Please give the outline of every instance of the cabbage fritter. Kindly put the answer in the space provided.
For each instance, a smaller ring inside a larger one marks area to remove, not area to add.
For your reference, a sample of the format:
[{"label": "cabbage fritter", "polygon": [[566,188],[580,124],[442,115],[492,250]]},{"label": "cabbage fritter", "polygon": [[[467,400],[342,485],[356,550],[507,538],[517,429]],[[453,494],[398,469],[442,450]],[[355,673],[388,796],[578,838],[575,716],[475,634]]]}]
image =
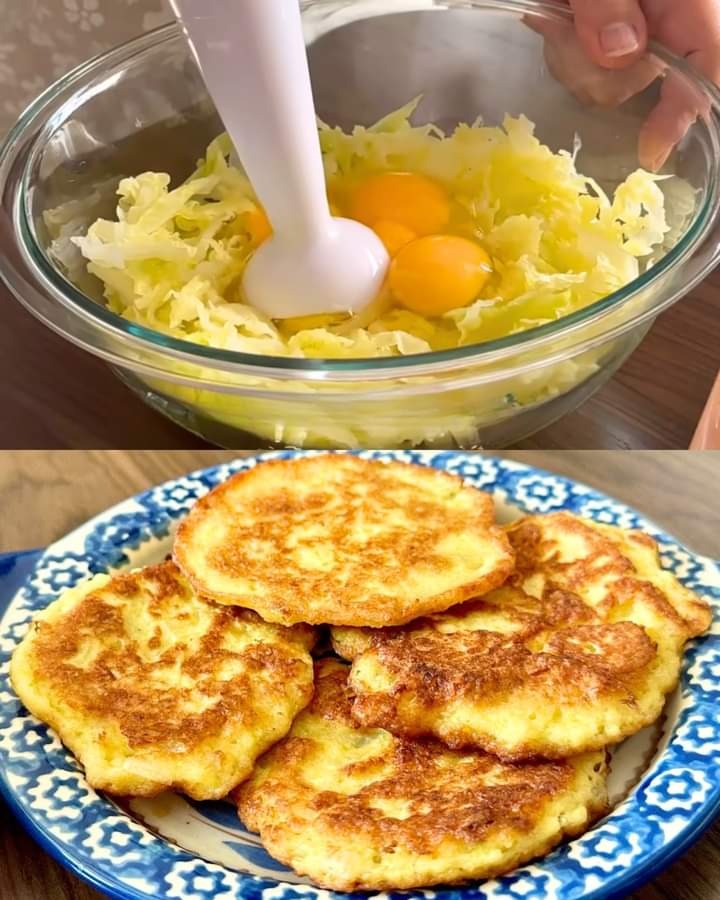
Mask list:
[{"label": "cabbage fritter", "polygon": [[172,562],[110,577],[101,574],[64,594],[34,619],[29,631],[14,653],[10,670],[13,686],[28,710],[52,727],[83,765],[90,785],[117,795],[152,796],[166,789],[178,789],[197,799],[221,799],[251,772],[256,757],[287,733],[296,713],[312,699],[313,669],[309,652],[315,638],[312,629],[303,625],[290,629],[266,624],[253,612],[214,605],[197,597]]},{"label": "cabbage fritter", "polygon": [[532,757],[560,758],[617,742],[655,720],[678,679],[685,641],[709,627],[710,608],[661,567],[656,543],[646,535],[584,521],[568,513],[527,517],[506,529],[517,558],[516,571],[503,587],[441,614],[416,621],[403,628],[371,630],[333,628],[333,645],[339,654],[352,661],[353,714],[361,725],[382,727],[406,737],[435,736],[454,748],[477,747],[511,760]]},{"label": "cabbage fritter", "polygon": [[365,460],[349,455],[322,455],[287,461],[267,462],[234,476],[200,500],[179,527],[174,546],[174,558],[198,591],[218,602],[254,608],[265,620],[291,625],[298,622],[377,626],[401,624],[424,614],[439,611],[501,584],[512,570],[513,558],[506,536],[494,524],[493,498],[463,483],[461,479],[429,467]]},{"label": "cabbage fritter", "polygon": [[270,854],[323,887],[341,891],[402,889],[499,875],[534,857],[546,853],[566,835],[578,835],[607,808],[605,752],[586,754],[567,761],[508,764],[480,751],[460,753],[433,741],[416,742],[400,739],[383,730],[358,727],[352,718],[346,665],[332,659],[317,663],[315,697],[309,708],[298,716],[288,737],[260,760],[252,777],[235,791],[241,818],[248,828],[257,831]]}]

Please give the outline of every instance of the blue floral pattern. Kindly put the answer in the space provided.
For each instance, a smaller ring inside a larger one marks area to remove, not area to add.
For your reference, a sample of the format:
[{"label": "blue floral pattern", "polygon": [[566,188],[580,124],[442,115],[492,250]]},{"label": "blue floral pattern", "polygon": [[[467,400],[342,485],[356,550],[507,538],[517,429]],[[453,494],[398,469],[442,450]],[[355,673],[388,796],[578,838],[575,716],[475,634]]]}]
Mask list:
[{"label": "blue floral pattern", "polygon": [[[9,687],[8,660],[33,615],[61,591],[98,572],[147,562],[167,548],[175,525],[199,497],[232,474],[263,461],[300,455],[294,451],[281,451],[197,472],[151,489],[115,507],[54,545],[41,557],[27,583],[9,603],[0,624],[0,789],[40,842],[60,860],[112,896],[142,899],[162,897],[190,900],[321,900],[331,895],[312,886],[285,882],[278,863],[276,879],[209,862],[163,839],[88,786],[79,767],[51,730],[27,714]],[[542,861],[472,888],[409,892],[409,898],[520,900],[595,898],[624,893],[687,846],[720,807],[720,721],[716,711],[720,695],[720,628],[716,620],[710,634],[692,644],[685,662],[679,707],[670,723],[671,734],[666,750],[644,775],[633,793],[589,833],[556,849]],[[596,521],[649,531],[660,542],[663,561],[686,585],[720,606],[720,576],[715,562],[694,556],[629,508],[584,485],[510,461],[451,451],[362,451],[362,457],[400,460],[443,469],[495,494],[498,499],[532,513],[565,509]],[[255,861],[259,844],[240,830],[226,846],[237,845],[238,868],[267,873],[268,857]],[[208,808],[206,819],[222,821],[222,813]]]}]

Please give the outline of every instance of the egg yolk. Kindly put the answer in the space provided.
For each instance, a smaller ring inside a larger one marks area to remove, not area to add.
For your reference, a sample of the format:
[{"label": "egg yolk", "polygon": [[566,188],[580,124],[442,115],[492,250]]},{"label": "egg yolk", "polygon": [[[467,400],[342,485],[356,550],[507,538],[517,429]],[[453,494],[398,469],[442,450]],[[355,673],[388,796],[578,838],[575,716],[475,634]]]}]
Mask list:
[{"label": "egg yolk", "polygon": [[384,245],[390,256],[393,257],[406,245],[417,238],[417,234],[403,225],[395,222],[385,220],[381,220],[374,224],[373,229]]},{"label": "egg yolk", "polygon": [[370,176],[362,181],[352,193],[349,211],[350,217],[372,228],[379,222],[388,221],[401,225],[420,236],[432,234],[445,229],[450,219],[450,202],[448,194],[443,187],[427,177],[411,173],[384,173]]},{"label": "egg yolk", "polygon": [[435,235],[420,238],[404,246],[396,256],[391,265],[389,277],[389,285],[395,300],[404,307],[419,314],[431,317],[466,306],[475,300],[492,272],[491,260],[483,248],[473,241],[452,235]]},{"label": "egg yolk", "polygon": [[245,213],[243,219],[244,225],[250,236],[251,244],[255,247],[259,246],[272,235],[273,231],[271,224],[264,210],[259,205],[252,210]]},{"label": "egg yolk", "polygon": [[[273,234],[272,226],[263,208],[258,206],[252,210],[245,213],[243,217],[243,222],[245,229],[249,234],[251,243],[253,247],[258,247]],[[331,213],[335,217],[342,217],[342,210],[334,203],[331,200],[329,204]]]}]

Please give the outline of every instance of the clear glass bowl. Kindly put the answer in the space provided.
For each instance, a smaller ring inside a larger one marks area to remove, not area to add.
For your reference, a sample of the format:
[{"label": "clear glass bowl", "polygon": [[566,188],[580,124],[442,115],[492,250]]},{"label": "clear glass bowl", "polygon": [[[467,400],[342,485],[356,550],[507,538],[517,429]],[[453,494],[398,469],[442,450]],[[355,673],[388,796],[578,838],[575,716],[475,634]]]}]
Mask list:
[{"label": "clear glass bowl", "polygon": [[[81,262],[63,271],[52,259],[52,227],[62,223],[65,233],[81,233],[98,215],[113,216],[117,180],[150,169],[170,172],[179,181],[188,175],[209,141],[223,129],[178,28],[167,26],[91,61],[52,86],[26,111],[0,151],[0,273],[17,299],[53,330],[109,362],[120,378],[157,410],[215,443],[234,448],[285,445],[309,447],[500,447],[510,445],[574,409],[608,379],[640,342],[655,317],[697,283],[718,262],[720,140],[717,90],[664,49],[655,46],[644,62],[680,80],[704,112],[669,159],[665,171],[679,176],[695,188],[694,209],[683,208],[672,189],[673,179],[663,182],[670,221],[678,224],[662,258],[627,287],[564,319],[524,333],[454,350],[400,358],[361,360],[313,360],[263,357],[204,348],[132,324],[104,308],[99,284],[84,273]],[[425,94],[422,115],[446,128],[482,115],[487,124],[498,124],[505,114],[525,114],[536,123],[538,136],[554,149],[572,148],[576,133],[583,139],[577,167],[610,191],[636,167],[639,129],[658,100],[660,78],[618,106],[589,104],[577,85],[566,85],[552,75],[543,38],[529,25],[542,19],[573,35],[565,8],[530,0],[307,0],[303,4],[319,116],[332,125],[368,124],[420,93]],[[602,69],[581,76],[601,79],[595,98],[603,102]],[[49,229],[44,212],[57,209]]]}]

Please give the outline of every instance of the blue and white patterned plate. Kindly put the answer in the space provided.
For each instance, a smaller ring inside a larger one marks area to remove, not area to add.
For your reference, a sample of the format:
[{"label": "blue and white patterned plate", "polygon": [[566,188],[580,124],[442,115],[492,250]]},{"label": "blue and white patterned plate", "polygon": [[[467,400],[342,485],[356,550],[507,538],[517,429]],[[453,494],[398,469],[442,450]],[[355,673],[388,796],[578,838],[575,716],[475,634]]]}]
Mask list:
[{"label": "blue and white patterned plate", "polygon": [[[173,794],[120,806],[89,787],[80,768],[51,730],[25,712],[8,683],[8,660],[34,613],[48,604],[59,592],[94,573],[159,561],[169,550],[175,525],[199,497],[234,472],[254,466],[264,459],[299,455],[289,450],[206,469],[153,488],[103,513],[38,556],[0,560],[0,700],[0,788],[16,814],[42,846],[79,875],[110,896],[135,900],[170,898],[188,900],[328,900],[333,896],[297,877],[266,855],[257,838],[242,828],[232,807],[221,803],[194,803]],[[662,720],[624,743],[614,754],[610,791],[616,805],[611,813],[586,835],[564,845],[540,861],[502,877],[466,888],[411,892],[404,897],[438,900],[545,900],[620,896],[649,878],[697,838],[720,809],[720,634],[717,615],[711,633],[689,645],[679,689],[669,698]],[[367,457],[401,459],[451,471],[495,496],[501,518],[508,520],[522,513],[565,509],[597,521],[646,530],[660,542],[664,563],[686,584],[720,609],[720,572],[713,561],[693,555],[626,506],[572,480],[512,462],[459,452],[381,451],[360,454]],[[28,570],[30,578],[16,594],[15,590]]]}]

